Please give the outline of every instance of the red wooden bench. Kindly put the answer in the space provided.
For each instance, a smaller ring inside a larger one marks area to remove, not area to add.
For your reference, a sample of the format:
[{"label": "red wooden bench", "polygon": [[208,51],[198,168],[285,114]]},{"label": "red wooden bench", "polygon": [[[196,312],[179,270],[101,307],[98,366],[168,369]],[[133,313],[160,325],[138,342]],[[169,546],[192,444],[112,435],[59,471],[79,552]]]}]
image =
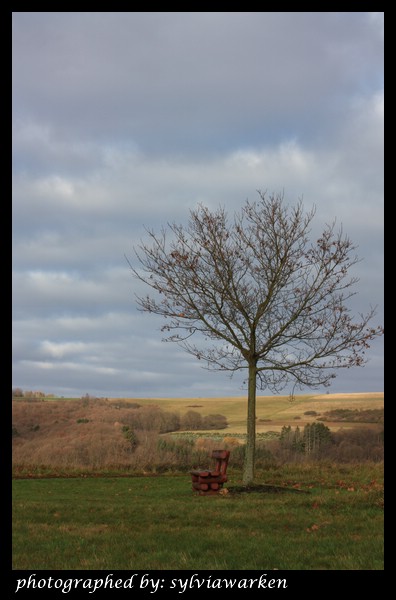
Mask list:
[{"label": "red wooden bench", "polygon": [[198,492],[202,495],[211,494],[217,494],[221,489],[223,485],[227,480],[227,476],[226,474],[230,452],[227,450],[214,450],[212,453],[212,457],[215,461],[214,469],[202,470],[194,470],[190,472],[192,479],[192,487],[194,491]]}]

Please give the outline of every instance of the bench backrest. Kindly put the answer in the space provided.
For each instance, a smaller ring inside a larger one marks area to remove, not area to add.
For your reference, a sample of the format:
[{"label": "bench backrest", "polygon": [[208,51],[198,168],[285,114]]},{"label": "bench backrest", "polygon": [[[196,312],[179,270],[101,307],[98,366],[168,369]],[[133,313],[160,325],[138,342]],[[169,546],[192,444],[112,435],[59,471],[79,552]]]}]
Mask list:
[{"label": "bench backrest", "polygon": [[230,451],[226,450],[214,450],[212,453],[212,457],[216,462],[215,467],[215,471],[217,471],[223,475],[227,474],[226,473],[229,458],[230,454]]}]

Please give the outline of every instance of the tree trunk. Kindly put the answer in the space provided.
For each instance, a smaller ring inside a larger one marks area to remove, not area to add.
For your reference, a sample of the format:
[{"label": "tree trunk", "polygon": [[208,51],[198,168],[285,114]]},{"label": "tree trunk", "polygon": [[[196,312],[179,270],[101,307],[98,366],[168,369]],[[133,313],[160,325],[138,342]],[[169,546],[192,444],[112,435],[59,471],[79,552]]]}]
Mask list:
[{"label": "tree trunk", "polygon": [[256,362],[249,364],[248,398],[247,423],[247,440],[245,458],[243,477],[243,484],[246,485],[253,483],[254,479],[255,448],[256,434],[256,379],[257,373],[256,366]]}]

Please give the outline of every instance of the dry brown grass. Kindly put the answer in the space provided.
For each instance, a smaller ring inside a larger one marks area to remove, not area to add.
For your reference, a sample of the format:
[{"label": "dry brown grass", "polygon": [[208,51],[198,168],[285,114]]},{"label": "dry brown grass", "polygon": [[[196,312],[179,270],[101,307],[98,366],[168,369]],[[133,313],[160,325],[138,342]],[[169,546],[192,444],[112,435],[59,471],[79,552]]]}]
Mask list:
[{"label": "dry brown grass", "polygon": [[[155,404],[165,411],[175,412],[182,415],[191,410],[200,412],[202,416],[219,413],[226,416],[230,426],[218,432],[229,440],[233,440],[233,434],[246,434],[246,398],[225,397],[221,398],[195,398],[151,399],[129,399],[129,402],[142,404],[141,408],[127,408],[121,405],[117,407],[118,400],[65,400],[38,402],[13,401],[12,423],[14,432],[13,443],[13,464],[43,464],[64,467],[79,467],[88,466],[99,469],[107,465],[127,466],[132,469],[146,470],[154,463],[160,466],[176,464],[173,450],[162,449],[160,458],[158,451],[158,431],[135,427],[138,414],[141,424],[154,423],[160,412]],[[337,408],[362,409],[384,408],[384,393],[370,394],[328,394],[317,396],[298,396],[292,403],[287,396],[275,397],[259,397],[257,401],[257,433],[264,433],[269,431],[280,432],[284,425],[304,427],[308,423],[312,423],[327,411]],[[326,422],[326,426],[334,432],[351,429],[373,429],[378,432],[383,427],[379,424]],[[126,425],[131,427],[138,443],[136,448],[132,450],[124,429]],[[305,415],[306,411],[315,411],[317,415]],[[208,433],[203,431],[202,438]],[[234,437],[235,445],[239,443]],[[203,445],[207,447],[207,439]]]},{"label": "dry brown grass", "polygon": [[356,400],[366,401],[377,400],[384,400],[384,392],[368,392],[366,393],[342,393],[326,394],[318,395],[314,396],[314,399],[321,400],[327,399],[336,400],[338,399],[343,400],[349,400],[347,399]]}]

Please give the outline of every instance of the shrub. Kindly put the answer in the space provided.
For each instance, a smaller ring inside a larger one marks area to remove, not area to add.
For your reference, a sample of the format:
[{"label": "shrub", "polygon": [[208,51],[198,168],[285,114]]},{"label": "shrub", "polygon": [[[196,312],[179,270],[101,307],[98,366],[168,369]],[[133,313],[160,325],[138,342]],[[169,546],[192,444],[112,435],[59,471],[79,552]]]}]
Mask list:
[{"label": "shrub", "polygon": [[135,434],[130,428],[130,427],[126,425],[122,427],[122,431],[124,438],[128,441],[131,450],[134,450],[138,444],[138,442],[137,438]]},{"label": "shrub", "polygon": [[[274,458],[270,450],[268,449],[266,444],[261,442],[256,442],[256,451],[255,455],[256,465],[257,468],[263,468],[267,467],[274,462]],[[241,468],[243,467],[246,449],[246,444],[238,445],[239,446],[234,447],[230,455],[229,465],[236,468]]]},{"label": "shrub", "polygon": [[130,402],[122,400],[120,400],[116,402],[111,403],[113,407],[119,409],[136,409],[141,407],[142,406],[138,403],[134,402]]},{"label": "shrub", "polygon": [[220,414],[213,414],[215,415],[210,415],[203,417],[202,424],[202,429],[210,430],[225,429],[228,425],[227,420],[225,416]]},{"label": "shrub", "polygon": [[130,411],[123,417],[123,421],[131,426],[134,430],[147,431],[156,431],[162,433],[179,430],[180,426],[180,421],[179,417],[176,413],[166,412],[154,405],[152,406],[144,406],[134,411]]},{"label": "shrub", "polygon": [[326,421],[340,422],[379,423],[384,423],[384,409],[345,409],[339,408],[324,412],[324,417],[320,420]]},{"label": "shrub", "polygon": [[198,430],[203,428],[202,424],[203,420],[201,414],[196,411],[189,410],[181,417],[180,422],[180,429],[188,431]]}]

